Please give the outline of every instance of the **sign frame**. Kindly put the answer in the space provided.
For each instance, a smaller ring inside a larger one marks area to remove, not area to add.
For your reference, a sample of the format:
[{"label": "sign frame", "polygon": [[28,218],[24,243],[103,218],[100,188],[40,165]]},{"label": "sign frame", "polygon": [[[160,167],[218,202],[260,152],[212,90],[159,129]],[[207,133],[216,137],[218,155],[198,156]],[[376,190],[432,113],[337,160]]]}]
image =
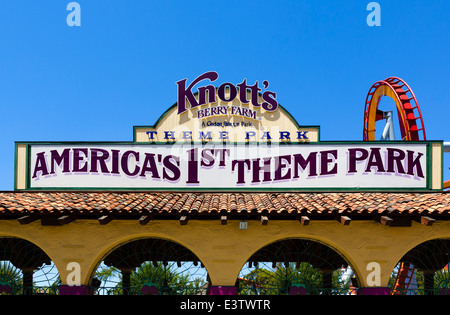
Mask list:
[{"label": "sign frame", "polygon": [[[299,146],[312,146],[349,145],[349,146],[387,144],[411,145],[418,144],[426,146],[426,172],[427,176],[426,181],[426,187],[353,187],[243,187],[221,188],[189,187],[50,187],[40,188],[31,186],[31,146],[36,145],[52,145],[83,146],[118,145],[147,146],[170,145],[170,143],[164,142],[153,143],[100,141],[90,142],[83,141],[57,142],[28,142],[16,141],[15,149],[14,189],[17,191],[93,191],[97,192],[106,191],[118,192],[123,191],[138,191],[159,192],[164,191],[169,192],[186,192],[190,191],[201,192],[370,192],[403,192],[407,191],[424,192],[439,191],[443,190],[443,141],[390,141],[386,142],[348,141],[331,141],[309,142],[300,144],[295,142],[277,143],[273,145],[286,146],[294,145]],[[205,145],[205,142],[192,142],[191,145],[196,146]],[[209,142],[209,144],[224,145],[224,142]],[[252,145],[267,145],[267,143],[252,143]],[[233,143],[240,145],[251,145],[248,143]],[[171,145],[187,145],[180,143],[174,143]]]}]

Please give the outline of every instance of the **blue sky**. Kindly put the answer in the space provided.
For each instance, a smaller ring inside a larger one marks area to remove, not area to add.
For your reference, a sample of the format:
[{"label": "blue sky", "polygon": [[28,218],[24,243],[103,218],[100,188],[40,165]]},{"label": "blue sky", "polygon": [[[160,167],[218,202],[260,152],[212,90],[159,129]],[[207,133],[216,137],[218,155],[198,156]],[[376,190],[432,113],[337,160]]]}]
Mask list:
[{"label": "blue sky", "polygon": [[[81,26],[69,27],[66,22],[68,0],[51,1],[3,0],[0,9],[0,125],[2,129],[0,136],[0,190],[13,190],[14,141],[131,141],[133,125],[152,125],[166,109],[177,101],[176,81],[186,78],[190,81],[206,71],[219,72],[218,86],[221,82],[239,83],[245,78],[250,82],[269,80],[271,91],[277,92],[277,99],[302,125],[321,125],[321,140],[362,140],[363,112],[366,95],[372,84],[391,76],[403,78],[412,87],[421,107],[428,139],[450,141],[448,122],[450,115],[450,60],[450,8],[447,0],[378,1],[381,8],[381,27],[369,27],[366,22],[368,0],[222,1],[78,0],[81,10]],[[444,179],[450,179],[449,158],[446,153],[444,168]],[[388,99],[382,105],[389,106]]]}]

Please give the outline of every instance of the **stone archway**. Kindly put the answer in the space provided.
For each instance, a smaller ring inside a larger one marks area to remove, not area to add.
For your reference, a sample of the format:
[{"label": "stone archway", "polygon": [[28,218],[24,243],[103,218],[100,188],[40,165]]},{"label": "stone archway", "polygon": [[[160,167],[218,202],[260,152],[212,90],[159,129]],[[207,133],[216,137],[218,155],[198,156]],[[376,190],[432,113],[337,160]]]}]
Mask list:
[{"label": "stone archway", "polygon": [[450,292],[450,274],[448,268],[450,252],[450,239],[434,239],[422,243],[416,246],[406,253],[400,260],[391,277],[391,294],[396,295],[434,295],[439,294],[448,295]]},{"label": "stone archway", "polygon": [[105,256],[97,268],[92,280],[91,284],[97,294],[118,295],[204,295],[209,293],[210,282],[206,269],[196,255],[185,247],[173,241],[159,238],[143,238],[124,243],[117,247]]},{"label": "stone archway", "polygon": [[237,294],[272,294],[327,295],[356,294],[357,281],[353,272],[345,258],[329,246],[316,241],[300,238],[291,238],[277,241],[265,246],[253,254],[242,269],[237,282]]},{"label": "stone archway", "polygon": [[57,294],[60,283],[59,273],[49,256],[40,248],[36,245],[24,239],[13,237],[0,237],[0,294],[3,293],[16,295],[51,294]]}]

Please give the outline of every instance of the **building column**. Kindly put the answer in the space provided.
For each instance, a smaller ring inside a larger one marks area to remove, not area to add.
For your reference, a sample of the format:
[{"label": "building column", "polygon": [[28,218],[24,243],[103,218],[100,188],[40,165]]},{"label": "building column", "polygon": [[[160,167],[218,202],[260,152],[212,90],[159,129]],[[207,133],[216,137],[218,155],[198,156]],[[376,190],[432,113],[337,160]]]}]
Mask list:
[{"label": "building column", "polygon": [[423,271],[424,279],[424,294],[427,295],[434,295],[434,281],[435,271],[433,270],[421,270]]},{"label": "building column", "polygon": [[236,295],[237,293],[237,288],[234,286],[211,286],[210,289],[210,295]]},{"label": "building column", "polygon": [[22,268],[23,280],[23,295],[33,295],[33,274],[35,270],[35,268]]},{"label": "building column", "polygon": [[306,290],[304,286],[300,285],[294,285],[289,288],[289,295],[306,295]]},{"label": "building column", "polygon": [[388,287],[367,287],[363,288],[360,288],[358,291],[358,295],[390,295],[390,293],[391,289]]},{"label": "building column", "polygon": [[322,280],[323,295],[331,295],[332,293],[332,276],[333,270],[321,270],[323,281]]},{"label": "building column", "polygon": [[59,288],[59,295],[93,295],[93,291],[91,288],[91,287],[83,285],[73,286],[65,285],[61,285]]},{"label": "building column", "polygon": [[131,283],[131,274],[134,270],[134,268],[121,268],[122,280],[122,285],[123,295],[130,295]]}]

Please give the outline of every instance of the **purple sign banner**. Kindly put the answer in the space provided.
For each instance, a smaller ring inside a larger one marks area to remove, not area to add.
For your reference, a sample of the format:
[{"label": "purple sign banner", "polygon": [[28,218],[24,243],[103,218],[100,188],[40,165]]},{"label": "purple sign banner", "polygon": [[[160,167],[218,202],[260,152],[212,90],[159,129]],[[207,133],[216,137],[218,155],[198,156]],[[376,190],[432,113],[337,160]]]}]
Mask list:
[{"label": "purple sign banner", "polygon": [[428,189],[430,180],[427,168],[429,143],[375,143],[364,142],[348,143],[337,143],[269,145],[261,144],[161,144],[155,145],[126,143],[38,144],[28,144],[27,171],[27,189],[146,189],[153,190],[212,189],[271,190],[346,189],[350,190],[367,189]]}]

